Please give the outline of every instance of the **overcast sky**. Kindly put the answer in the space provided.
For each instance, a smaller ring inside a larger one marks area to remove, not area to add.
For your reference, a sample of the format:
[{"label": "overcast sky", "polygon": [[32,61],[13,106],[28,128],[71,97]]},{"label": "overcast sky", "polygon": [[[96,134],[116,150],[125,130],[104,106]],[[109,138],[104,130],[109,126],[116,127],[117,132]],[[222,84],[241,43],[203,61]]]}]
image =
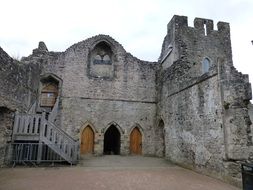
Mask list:
[{"label": "overcast sky", "polygon": [[126,50],[140,59],[152,61],[157,61],[160,53],[163,39],[166,34],[166,26],[174,14],[188,16],[189,25],[193,27],[193,21],[195,17],[208,18],[214,20],[215,28],[218,21],[230,22],[234,65],[239,71],[250,75],[251,84],[253,81],[253,63],[252,59],[253,51],[253,46],[250,41],[253,40],[253,0],[88,0],[72,0],[68,1],[62,0],[0,0],[0,46],[11,56],[16,58],[30,55],[33,49],[37,47],[39,41],[44,41],[50,51],[63,51],[73,44],[95,35],[100,34],[107,34],[123,45]]}]

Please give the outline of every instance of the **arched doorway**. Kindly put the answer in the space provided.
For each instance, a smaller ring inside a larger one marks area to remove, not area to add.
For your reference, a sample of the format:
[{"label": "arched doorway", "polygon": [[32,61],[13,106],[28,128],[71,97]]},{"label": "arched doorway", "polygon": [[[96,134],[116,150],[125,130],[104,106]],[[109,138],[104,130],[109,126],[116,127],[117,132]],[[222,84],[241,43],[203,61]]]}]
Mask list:
[{"label": "arched doorway", "polygon": [[141,155],[142,153],[142,135],[138,127],[135,127],[132,131],[130,135],[130,153],[133,154]]},{"label": "arched doorway", "polygon": [[115,125],[111,125],[106,131],[104,135],[104,154],[109,155],[113,154],[114,155],[119,155],[120,153],[120,133],[116,126]]},{"label": "arched doorway", "polygon": [[92,154],[94,150],[94,133],[91,127],[88,125],[89,126],[85,127],[82,133],[81,138],[81,142],[80,153],[83,154]]},{"label": "arched doorway", "polygon": [[164,121],[161,119],[160,118],[156,131],[156,152],[157,156],[162,157],[166,156],[165,155],[165,136]]}]

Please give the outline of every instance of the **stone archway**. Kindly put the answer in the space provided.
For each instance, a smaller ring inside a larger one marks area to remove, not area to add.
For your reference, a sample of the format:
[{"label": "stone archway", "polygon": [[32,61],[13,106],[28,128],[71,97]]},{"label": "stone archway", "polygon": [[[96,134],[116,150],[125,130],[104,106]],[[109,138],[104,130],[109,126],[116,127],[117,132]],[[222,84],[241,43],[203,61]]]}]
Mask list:
[{"label": "stone archway", "polygon": [[105,133],[104,134],[104,154],[109,155],[118,155],[120,154],[120,150],[121,136],[120,132],[116,126],[115,124],[111,124],[107,129]]}]

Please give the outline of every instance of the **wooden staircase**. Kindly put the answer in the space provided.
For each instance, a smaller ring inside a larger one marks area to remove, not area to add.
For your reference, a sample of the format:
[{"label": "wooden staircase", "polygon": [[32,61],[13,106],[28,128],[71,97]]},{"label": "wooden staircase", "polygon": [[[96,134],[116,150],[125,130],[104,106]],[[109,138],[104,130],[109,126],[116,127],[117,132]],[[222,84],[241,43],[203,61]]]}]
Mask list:
[{"label": "wooden staircase", "polygon": [[[45,111],[41,114],[24,114],[16,113],[15,118],[13,131],[12,142],[38,142],[37,158],[37,162],[40,163],[42,156],[42,148],[46,145],[62,158],[71,164],[76,164],[78,159],[78,147],[79,145],[77,141],[75,140],[63,130],[57,126],[53,123],[56,116],[54,108],[49,115],[47,120]],[[58,102],[57,105],[58,107]]]}]

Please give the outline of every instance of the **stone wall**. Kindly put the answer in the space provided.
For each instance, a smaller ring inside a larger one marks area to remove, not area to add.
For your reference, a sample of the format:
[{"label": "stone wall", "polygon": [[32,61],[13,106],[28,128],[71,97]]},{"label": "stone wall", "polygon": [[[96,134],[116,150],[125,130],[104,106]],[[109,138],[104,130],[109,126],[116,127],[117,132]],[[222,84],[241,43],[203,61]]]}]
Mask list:
[{"label": "stone wall", "polygon": [[31,105],[37,98],[38,76],[40,72],[39,68],[37,64],[25,64],[22,62],[13,59],[5,52],[0,48],[0,85],[1,89],[0,94],[0,106],[9,108],[13,110],[18,109],[24,111],[28,110]]},{"label": "stone wall", "polygon": [[[42,68],[41,75],[49,73],[59,77],[62,81],[62,85],[60,88],[60,102],[59,119],[58,123],[67,133],[79,140],[83,129],[88,122],[94,130],[95,134],[95,154],[103,154],[103,139],[106,128],[111,124],[117,125],[121,132],[121,154],[129,154],[129,136],[132,128],[138,126],[143,136],[143,154],[155,155],[154,134],[154,129],[156,114],[157,93],[156,88],[156,63],[141,61],[125,51],[121,45],[109,36],[103,35],[99,35],[73,45],[64,52],[60,53],[49,52],[45,47],[36,49],[30,57],[23,59],[27,62],[39,62]],[[91,57],[94,53],[93,48],[100,43],[106,43],[111,48],[112,54],[112,64],[109,65],[111,74],[103,76],[103,66],[107,70],[108,65],[92,65],[91,61]],[[100,70],[95,72],[94,69]],[[99,75],[93,73],[100,73]]]},{"label": "stone wall", "polygon": [[8,155],[8,148],[9,150],[8,142],[11,142],[12,129],[13,125],[14,112],[5,107],[0,107],[0,156],[0,167],[2,167],[9,163],[7,158],[6,158]]},{"label": "stone wall", "polygon": [[[227,23],[219,22],[217,31],[213,30],[213,24],[212,20],[196,18],[194,21],[194,27],[188,27],[187,17],[179,16],[174,16],[168,26],[168,33],[165,38],[162,48],[162,52],[160,58],[161,68],[159,80],[161,84],[159,91],[158,116],[164,119],[166,134],[165,133],[166,153],[166,157],[175,162],[186,167],[238,184],[240,183],[240,166],[237,161],[248,160],[252,141],[252,134],[249,128],[249,116],[246,108],[251,98],[251,89],[247,74],[243,75],[233,68],[229,26]],[[210,60],[208,72],[203,72],[203,61],[206,59]]]},{"label": "stone wall", "polygon": [[[187,79],[185,80],[184,76],[180,77],[176,77],[171,80],[164,79],[162,90],[161,101],[159,107],[160,111],[159,116],[164,119],[165,127],[165,137],[166,157],[170,160],[186,167],[189,168],[206,173],[221,177],[222,160],[223,150],[223,134],[221,118],[221,112],[217,78],[217,74],[213,71],[201,77],[191,81],[190,85],[176,91],[173,87],[174,83],[177,81],[188,83]],[[176,62],[176,64],[184,65],[184,62]]]},{"label": "stone wall", "polygon": [[253,130],[253,104],[250,103],[248,106],[250,119],[251,121],[251,130]]},{"label": "stone wall", "polygon": [[[253,130],[253,105],[251,102],[248,106],[248,110],[250,118],[251,128],[250,129],[252,134]],[[252,161],[253,159],[253,148],[252,146],[251,154],[251,156],[250,154]]]},{"label": "stone wall", "polygon": [[154,111],[156,107],[155,104],[151,104],[139,102],[128,102],[113,100],[96,100],[92,99],[72,98],[65,98],[62,104],[63,126],[67,132],[77,139],[81,139],[80,138],[82,131],[87,124],[91,125],[95,130],[95,145],[94,152],[97,156],[103,154],[103,145],[104,135],[107,129],[111,124],[115,124],[119,127],[121,135],[121,154],[124,155],[129,154],[129,139],[131,130],[135,127],[139,127],[142,133],[143,137],[143,155],[154,155],[154,133],[153,128],[155,115]]},{"label": "stone wall", "polygon": [[5,52],[0,47],[0,110],[0,152],[1,156],[0,161],[0,166],[3,166],[7,151],[8,145],[11,141],[12,130],[15,111],[24,112],[29,110],[32,104],[36,101],[37,97],[38,78],[39,68],[37,64],[25,64],[13,59]]}]

